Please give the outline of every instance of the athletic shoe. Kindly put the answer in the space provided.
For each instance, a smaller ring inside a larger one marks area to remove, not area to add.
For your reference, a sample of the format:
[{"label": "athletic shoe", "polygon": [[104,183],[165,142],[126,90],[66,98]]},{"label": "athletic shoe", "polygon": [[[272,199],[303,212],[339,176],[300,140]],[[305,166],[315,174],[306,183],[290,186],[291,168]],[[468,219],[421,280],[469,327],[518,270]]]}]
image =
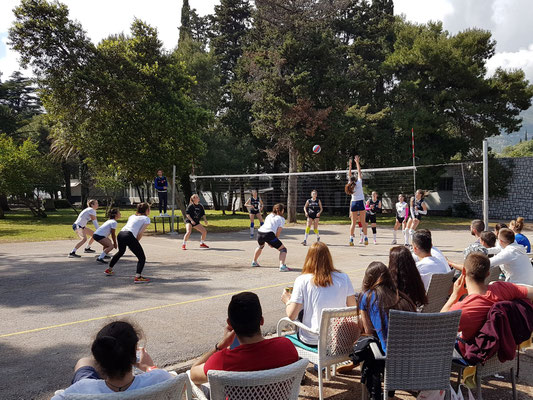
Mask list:
[{"label": "athletic shoe", "polygon": [[304,246],[306,246],[307,245],[306,240],[305,240],[300,243]]},{"label": "athletic shoe", "polygon": [[107,254],[107,255],[104,256],[104,259],[111,259],[112,257],[112,256]]},{"label": "athletic shoe", "polygon": [[106,276],[110,276],[114,275],[114,271],[111,269],[109,268],[104,271],[104,272]]},{"label": "athletic shoe", "polygon": [[397,244],[397,240],[395,239],[390,243],[393,245]]},{"label": "athletic shoe", "polygon": [[150,279],[140,276],[141,277],[136,277],[134,278],[134,282],[135,284],[142,283],[146,283],[150,282]]},{"label": "athletic shoe", "polygon": [[375,240],[373,240],[374,245],[377,245],[377,241]]},{"label": "athletic shoe", "polygon": [[105,260],[101,258],[97,258],[96,261],[97,262],[103,264],[107,264],[107,260],[106,262]]},{"label": "athletic shoe", "polygon": [[366,236],[364,239],[364,244],[366,247],[369,243],[368,244],[368,239]]},{"label": "athletic shoe", "polygon": [[251,233],[250,238],[253,239],[254,237],[253,233],[252,235]]},{"label": "athletic shoe", "polygon": [[316,239],[317,242],[320,242],[320,238],[319,235]]},{"label": "athletic shoe", "polygon": [[253,261],[252,260],[251,266],[254,267],[260,267],[260,266],[257,262]]},{"label": "athletic shoe", "polygon": [[284,263],[281,267],[280,265],[279,271],[282,272],[287,272],[291,271],[290,268],[288,268]]},{"label": "athletic shoe", "polygon": [[354,244],[353,240],[350,240],[349,242],[349,246],[354,246]]},{"label": "athletic shoe", "polygon": [[359,242],[359,244],[363,244],[363,239],[362,236]]},{"label": "athletic shoe", "polygon": [[207,249],[210,247],[208,246],[204,243],[201,243],[200,246],[200,248],[204,248]]},{"label": "athletic shoe", "polygon": [[184,244],[182,244],[182,250],[186,250],[186,245]]},{"label": "athletic shoe", "polygon": [[68,258],[80,258],[82,257],[74,252],[72,252],[68,254]]},{"label": "athletic shoe", "polygon": [[163,213],[162,216],[165,217],[169,217],[171,216],[167,213]]},{"label": "athletic shoe", "polygon": [[96,251],[90,248],[85,248],[84,251],[86,253],[95,253]]}]

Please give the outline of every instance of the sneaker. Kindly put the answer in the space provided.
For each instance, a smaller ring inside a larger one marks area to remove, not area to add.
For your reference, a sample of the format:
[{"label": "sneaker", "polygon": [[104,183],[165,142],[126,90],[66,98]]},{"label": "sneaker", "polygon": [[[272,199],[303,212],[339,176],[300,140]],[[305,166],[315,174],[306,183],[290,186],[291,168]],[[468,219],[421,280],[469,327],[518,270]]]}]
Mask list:
[{"label": "sneaker", "polygon": [[287,272],[291,271],[290,268],[288,268],[284,263],[281,267],[280,265],[279,271],[282,272]]},{"label": "sneaker", "polygon": [[397,240],[395,239],[390,243],[393,245],[397,244]]},{"label": "sneaker", "polygon": [[320,238],[319,235],[316,239],[317,242],[320,242]]},{"label": "sneaker", "polygon": [[252,260],[251,267],[260,267],[260,266],[257,262],[253,261]]},{"label": "sneaker", "polygon": [[90,248],[85,248],[84,251],[86,253],[95,253],[96,251]]},{"label": "sneaker", "polygon": [[80,258],[82,257],[74,252],[72,252],[68,254],[68,258]]},{"label": "sneaker", "polygon": [[200,248],[204,248],[207,249],[210,247],[208,246],[204,243],[201,243],[200,246]]},{"label": "sneaker", "polygon": [[182,244],[182,250],[186,250],[186,245],[184,244]]},{"label": "sneaker", "polygon": [[136,277],[134,278],[134,282],[135,284],[142,283],[146,283],[150,282],[150,279],[140,276],[141,277]]},{"label": "sneaker", "polygon": [[354,244],[353,240],[350,240],[349,242],[349,246],[354,246]]},{"label": "sneaker", "polygon": [[254,234],[251,234],[250,237],[252,240],[254,238]]},{"label": "sneaker", "polygon": [[304,246],[306,246],[307,245],[306,240],[305,240],[300,243]]},{"label": "sneaker", "polygon": [[108,254],[104,256],[104,259],[111,259],[112,257],[112,256]]},{"label": "sneaker", "polygon": [[96,261],[97,262],[103,264],[107,264],[107,260],[106,262],[105,260],[101,258],[97,258]]},{"label": "sneaker", "polygon": [[169,217],[171,216],[167,213],[163,213],[162,216],[165,217]]},{"label": "sneaker", "polygon": [[373,240],[373,244],[376,245],[377,245],[377,241],[375,240]]},{"label": "sneaker", "polygon": [[114,275],[114,271],[111,269],[109,268],[104,271],[104,272],[106,276],[110,276]]},{"label": "sneaker", "polygon": [[366,247],[369,243],[368,244],[368,239],[366,236],[364,239],[364,244]]},{"label": "sneaker", "polygon": [[359,242],[359,244],[363,244],[363,239],[362,236]]}]

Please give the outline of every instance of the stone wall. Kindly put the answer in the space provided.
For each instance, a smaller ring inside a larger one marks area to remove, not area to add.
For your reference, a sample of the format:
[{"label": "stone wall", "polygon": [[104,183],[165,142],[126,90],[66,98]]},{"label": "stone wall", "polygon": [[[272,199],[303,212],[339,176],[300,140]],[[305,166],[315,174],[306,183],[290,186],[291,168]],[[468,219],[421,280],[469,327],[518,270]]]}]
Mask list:
[{"label": "stone wall", "polygon": [[[526,220],[533,221],[533,157],[525,157],[523,158],[500,158],[498,160],[508,167],[512,167],[512,177],[509,182],[507,189],[507,195],[504,197],[491,197],[489,192],[489,219],[511,220],[521,216]],[[453,201],[454,205],[463,202],[468,203],[478,218],[482,218],[482,201],[473,203],[467,197],[461,169],[461,167],[453,167],[453,187]],[[465,176],[470,196],[475,200],[481,199],[479,196],[473,197],[471,192],[470,178],[465,168]]]}]

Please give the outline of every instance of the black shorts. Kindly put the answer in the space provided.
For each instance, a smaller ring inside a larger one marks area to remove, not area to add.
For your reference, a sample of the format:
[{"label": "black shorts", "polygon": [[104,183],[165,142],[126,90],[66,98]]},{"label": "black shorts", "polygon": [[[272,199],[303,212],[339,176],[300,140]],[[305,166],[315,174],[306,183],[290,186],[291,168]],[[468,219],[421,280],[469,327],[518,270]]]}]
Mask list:
[{"label": "black shorts", "polygon": [[422,219],[422,215],[418,214],[420,215],[415,215],[415,219],[419,220],[420,222]]},{"label": "black shorts", "polygon": [[192,221],[195,223],[193,224],[190,220],[186,219],[185,222],[185,224],[191,224],[193,227],[198,225],[199,223],[200,225],[200,221]]},{"label": "black shorts", "polygon": [[105,239],[105,237],[100,235],[94,234],[93,235],[93,239],[98,242],[102,240],[103,239]]},{"label": "black shorts", "polygon": [[308,218],[313,220],[319,218],[317,215],[317,213],[310,211],[308,211]]},{"label": "black shorts", "polygon": [[260,214],[260,210],[250,209],[249,212],[250,215],[255,215]]},{"label": "black shorts", "polygon": [[404,222],[405,218],[406,217],[400,217],[396,216],[396,219],[400,224]]},{"label": "black shorts", "polygon": [[268,233],[259,232],[258,235],[257,241],[259,245],[260,246],[264,246],[265,243],[267,243],[272,247],[278,249],[284,244],[279,240],[274,233],[275,232],[266,232]]},{"label": "black shorts", "polygon": [[366,223],[376,223],[376,215],[371,215],[373,214],[366,213],[366,217],[365,219]]}]

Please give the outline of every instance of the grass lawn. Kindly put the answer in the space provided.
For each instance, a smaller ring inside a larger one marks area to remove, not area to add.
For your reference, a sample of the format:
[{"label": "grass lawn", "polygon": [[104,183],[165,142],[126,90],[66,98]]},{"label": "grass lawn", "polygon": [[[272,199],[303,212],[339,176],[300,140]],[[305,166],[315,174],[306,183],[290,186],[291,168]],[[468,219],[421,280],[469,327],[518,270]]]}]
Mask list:
[{"label": "grass lawn", "polygon": [[[27,241],[36,241],[72,239],[77,238],[71,227],[76,218],[75,212],[71,209],[64,209],[46,213],[49,217],[42,219],[34,218],[28,210],[17,210],[6,212],[6,218],[0,221],[0,243]],[[249,227],[249,218],[247,213],[238,212],[234,215],[223,215],[221,211],[208,210],[207,215],[209,223],[208,232],[228,232],[241,230]],[[426,217],[419,226],[431,230],[444,229],[448,230],[459,229],[467,229],[471,219],[444,217]],[[322,216],[321,223],[349,225],[350,221],[347,216]],[[392,226],[394,222],[394,215],[379,215],[378,220],[378,225]],[[123,226],[129,216],[134,213],[133,209],[121,209],[122,217],[119,221],[119,226]],[[101,208],[98,212],[98,220],[102,223],[106,220],[104,214],[105,210]],[[155,234],[153,223],[147,229],[147,234]],[[298,223],[302,225],[305,221],[303,214],[298,216]],[[180,233],[184,233],[184,225],[180,215]],[[158,233],[161,233],[161,229],[158,225]]]}]

